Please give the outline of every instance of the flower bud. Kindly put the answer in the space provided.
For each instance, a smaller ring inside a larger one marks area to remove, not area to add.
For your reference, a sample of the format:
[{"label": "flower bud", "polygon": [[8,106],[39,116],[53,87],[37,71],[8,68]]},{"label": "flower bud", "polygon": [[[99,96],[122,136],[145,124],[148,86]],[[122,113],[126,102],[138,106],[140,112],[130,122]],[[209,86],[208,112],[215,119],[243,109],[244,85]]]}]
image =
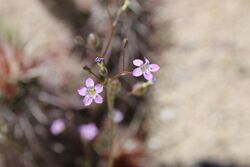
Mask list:
[{"label": "flower bud", "polygon": [[87,43],[88,47],[92,48],[93,49],[97,49],[99,47],[100,43],[99,37],[95,34],[94,33],[90,33],[88,36]]},{"label": "flower bud", "polygon": [[111,83],[111,91],[113,95],[116,95],[120,92],[121,88],[121,82],[120,81],[116,79],[117,80],[113,80]]},{"label": "flower bud", "polygon": [[136,83],[133,87],[131,93],[133,95],[138,96],[142,96],[146,93],[148,89],[152,84],[153,83],[147,82],[143,83],[145,82],[139,82],[141,83]]},{"label": "flower bud", "polygon": [[107,77],[108,75],[108,71],[104,63],[102,61],[101,63],[97,63],[97,64],[99,67],[99,74],[104,77]]},{"label": "flower bud", "polygon": [[121,8],[124,12],[129,6],[131,2],[129,1],[131,0],[125,0],[125,1],[122,7]]}]

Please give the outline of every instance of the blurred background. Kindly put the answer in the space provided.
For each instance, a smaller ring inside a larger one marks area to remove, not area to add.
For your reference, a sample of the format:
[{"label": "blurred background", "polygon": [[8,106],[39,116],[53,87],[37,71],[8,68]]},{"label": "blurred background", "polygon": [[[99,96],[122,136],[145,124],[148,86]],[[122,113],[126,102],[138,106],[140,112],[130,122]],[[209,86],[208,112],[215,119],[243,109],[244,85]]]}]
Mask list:
[{"label": "blurred background", "polygon": [[[126,65],[129,70],[133,70],[132,59],[147,57],[153,62],[158,63],[162,69],[156,74],[157,82],[144,97],[129,97],[119,96],[116,101],[115,107],[122,115],[117,128],[117,146],[114,167],[167,167],[172,166],[217,167],[250,166],[250,86],[250,60],[249,56],[250,32],[250,1],[246,0],[194,0],[190,1],[182,0],[132,0],[129,9],[122,16],[113,37],[111,47],[108,51],[108,68],[112,75],[120,68],[122,61],[120,57],[122,40],[128,38]],[[101,50],[106,43],[110,25],[110,15],[114,16],[123,1],[116,0],[20,0],[0,0],[0,167],[77,167],[104,166],[109,156],[107,152],[108,134],[110,127],[107,118],[107,110],[105,105],[93,105],[89,108],[85,108],[76,90],[84,85],[84,81],[89,75],[81,68],[86,65],[93,66],[96,53],[89,48],[89,34],[94,33],[98,36]],[[81,125],[94,123],[99,130],[98,136],[89,142],[82,137],[78,130]],[[130,91],[136,80],[124,78],[121,92]],[[60,134],[54,133],[51,129],[57,119],[63,120]]]}]

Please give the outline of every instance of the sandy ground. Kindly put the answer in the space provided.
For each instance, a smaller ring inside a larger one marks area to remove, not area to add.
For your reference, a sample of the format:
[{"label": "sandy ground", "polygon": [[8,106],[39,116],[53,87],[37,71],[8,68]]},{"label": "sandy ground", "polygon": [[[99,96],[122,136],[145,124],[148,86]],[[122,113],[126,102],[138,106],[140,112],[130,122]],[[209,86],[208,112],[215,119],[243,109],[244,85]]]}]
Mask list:
[{"label": "sandy ground", "polygon": [[[82,69],[78,67],[82,65],[80,61],[76,57],[72,55],[71,50],[74,45],[75,36],[67,24],[53,15],[51,11],[41,1],[37,0],[23,0],[25,1],[7,0],[9,1],[0,0],[0,24],[10,27],[17,33],[19,37],[25,45],[24,48],[24,52],[28,58],[28,55],[32,57],[37,56],[48,57],[52,55],[56,55],[54,59],[47,59],[46,64],[46,68],[38,68],[34,73],[42,76],[42,82],[45,77],[44,83],[48,85],[57,86],[61,87],[69,79],[74,81],[77,75],[77,78],[82,71]],[[76,84],[72,83],[74,90],[77,88]],[[64,73],[62,73],[61,67],[65,68],[64,69]],[[58,63],[49,63],[52,61],[56,61]]]},{"label": "sandy ground", "polygon": [[10,0],[6,1],[4,0],[0,0],[0,20],[7,24],[16,30],[21,37],[24,42],[28,44],[26,48],[32,51],[40,49],[48,48],[52,46],[60,45],[61,44],[65,44],[69,45],[68,41],[73,37],[69,29],[49,13],[43,5],[37,0],[26,0],[22,1]]},{"label": "sandy ground", "polygon": [[150,136],[147,144],[149,148],[149,153],[154,156],[157,162],[161,164],[183,164],[187,166],[203,160],[219,162],[226,164],[231,163],[236,163],[242,165],[250,165],[250,85],[250,50],[249,46],[250,42],[250,1],[246,0],[211,0],[207,1],[201,0],[194,0],[190,1],[182,0],[164,0],[162,5],[156,12],[155,20],[160,28],[154,40],[156,40],[162,44],[162,49],[159,56],[154,60],[158,60],[161,66],[161,71],[158,75],[159,80],[152,93],[154,98],[151,104],[151,112],[148,124],[150,128]]}]

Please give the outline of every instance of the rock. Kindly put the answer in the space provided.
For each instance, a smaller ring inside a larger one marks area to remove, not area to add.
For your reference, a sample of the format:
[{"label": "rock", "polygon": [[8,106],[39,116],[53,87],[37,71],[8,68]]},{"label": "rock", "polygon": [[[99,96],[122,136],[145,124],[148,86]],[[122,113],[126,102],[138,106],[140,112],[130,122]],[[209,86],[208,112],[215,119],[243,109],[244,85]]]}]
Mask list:
[{"label": "rock", "polygon": [[[219,1],[215,0],[208,1],[196,0],[189,1],[181,0],[166,0],[156,11],[155,20],[159,28],[154,40],[160,43],[162,49],[160,56],[156,58],[161,65],[161,70],[158,75],[158,82],[152,92],[154,98],[151,103],[151,115],[148,121],[148,125],[150,129],[148,144],[152,145],[152,140],[156,138],[162,142],[161,146],[157,150],[149,148],[150,155],[154,155],[155,161],[159,164],[164,164],[188,166],[193,165],[203,160],[220,162],[225,164],[232,163],[242,165],[250,165],[250,137],[249,133],[250,125],[250,91],[249,87],[250,83],[250,76],[249,72],[250,68],[249,50],[250,38],[250,19],[249,15],[250,5],[249,1],[245,0],[236,1],[234,0],[223,0]],[[164,122],[162,114],[164,106],[173,106],[175,111],[178,115],[172,122],[167,119]]]}]

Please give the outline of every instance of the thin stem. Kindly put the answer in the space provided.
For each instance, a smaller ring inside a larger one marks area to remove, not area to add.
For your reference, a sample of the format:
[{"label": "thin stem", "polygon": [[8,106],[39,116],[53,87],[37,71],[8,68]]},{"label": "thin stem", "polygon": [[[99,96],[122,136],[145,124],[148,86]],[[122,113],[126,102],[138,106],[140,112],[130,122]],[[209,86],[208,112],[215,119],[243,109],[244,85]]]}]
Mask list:
[{"label": "thin stem", "polygon": [[111,127],[111,131],[110,148],[110,154],[108,162],[108,167],[113,167],[114,160],[115,140],[115,123],[113,118],[114,112],[113,114],[114,102],[114,98],[115,98],[111,91],[111,81],[110,79],[107,83],[107,96],[108,110],[110,118]]},{"label": "thin stem", "polygon": [[91,71],[89,73],[91,74],[98,79],[100,79],[96,74]]},{"label": "thin stem", "polygon": [[[119,21],[122,14],[126,9],[129,4],[129,2],[130,1],[126,0],[124,1],[124,5],[120,8],[119,8],[117,13],[116,14],[115,18],[110,27],[110,31],[107,44],[102,54],[102,57],[105,57],[112,41],[112,37],[114,33],[116,27]],[[109,16],[111,15],[108,12]]]},{"label": "thin stem", "polygon": [[100,77],[91,70],[88,66],[84,66],[83,69],[91,74],[98,79],[100,79]]},{"label": "thin stem", "polygon": [[122,50],[122,70],[125,71],[125,62],[126,50],[128,42],[128,40],[126,37],[123,41]]},{"label": "thin stem", "polygon": [[82,149],[85,150],[86,148],[86,155],[83,163],[84,167],[91,167],[92,166],[91,163],[91,151],[90,147],[88,143],[83,143],[84,148]]},{"label": "thin stem", "polygon": [[132,72],[127,71],[123,71],[119,73],[112,77],[111,80],[114,80],[122,76],[129,75],[133,74],[132,73]]},{"label": "thin stem", "polygon": [[112,41],[112,38],[114,30],[113,26],[111,26],[110,33],[109,35],[107,44],[103,52],[101,57],[105,57],[108,50]]}]

